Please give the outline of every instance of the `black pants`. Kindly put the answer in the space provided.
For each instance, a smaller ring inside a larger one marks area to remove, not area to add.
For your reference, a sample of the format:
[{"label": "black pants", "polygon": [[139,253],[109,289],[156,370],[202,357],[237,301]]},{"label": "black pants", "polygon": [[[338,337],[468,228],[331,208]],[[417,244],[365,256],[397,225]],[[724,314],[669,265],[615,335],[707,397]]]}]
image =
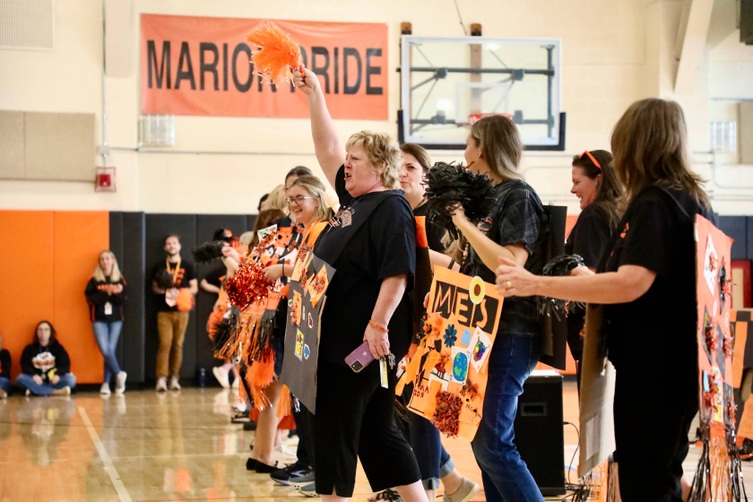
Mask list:
[{"label": "black pants", "polygon": [[349,497],[353,495],[357,464],[359,458],[373,491],[410,484],[420,480],[420,472],[411,448],[396,423],[394,407],[395,399],[395,369],[389,370],[389,388],[381,388],[379,378],[378,363],[373,363],[360,373],[355,373],[343,364],[331,364],[320,359],[317,374],[317,397],[314,423],[315,481],[318,494],[332,494],[334,489],[337,496]]},{"label": "black pants", "polygon": [[683,473],[682,464],[686,457],[689,449],[688,437],[690,426],[698,410],[697,382],[673,380],[666,378],[647,378],[638,373],[617,370],[615,383],[614,414],[616,449],[615,457],[618,465],[620,493],[623,502],[682,502],[680,480]]}]

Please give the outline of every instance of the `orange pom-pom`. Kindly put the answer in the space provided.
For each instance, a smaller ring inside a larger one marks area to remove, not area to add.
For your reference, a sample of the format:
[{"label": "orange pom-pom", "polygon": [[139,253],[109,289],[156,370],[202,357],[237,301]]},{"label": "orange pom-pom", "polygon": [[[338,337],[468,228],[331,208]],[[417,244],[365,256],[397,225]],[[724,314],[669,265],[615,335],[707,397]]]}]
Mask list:
[{"label": "orange pom-pom", "polygon": [[290,68],[299,66],[302,60],[299,46],[273,22],[267,22],[257,27],[247,35],[247,39],[256,46],[255,50],[252,46],[252,61],[258,74],[262,77],[263,81],[273,83],[278,85],[284,82],[293,80]]},{"label": "orange pom-pom", "polygon": [[195,300],[193,296],[188,288],[181,288],[178,293],[176,300],[176,306],[178,310],[186,312],[192,310],[194,306]]}]

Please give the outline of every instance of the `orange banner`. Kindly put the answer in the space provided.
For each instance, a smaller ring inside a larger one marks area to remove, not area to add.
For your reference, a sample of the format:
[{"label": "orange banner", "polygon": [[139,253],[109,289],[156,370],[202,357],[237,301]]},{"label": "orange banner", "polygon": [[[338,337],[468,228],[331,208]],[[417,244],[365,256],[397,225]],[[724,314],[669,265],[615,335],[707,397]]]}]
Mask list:
[{"label": "orange banner", "polygon": [[[210,116],[308,118],[306,97],[288,84],[275,87],[262,82],[251,62],[251,48],[246,36],[251,30],[269,20],[141,14],[141,45],[142,113]],[[318,75],[332,116],[337,119],[385,120],[388,116],[387,25],[374,23],[339,23],[275,20],[276,25],[300,45],[304,64]]]}]

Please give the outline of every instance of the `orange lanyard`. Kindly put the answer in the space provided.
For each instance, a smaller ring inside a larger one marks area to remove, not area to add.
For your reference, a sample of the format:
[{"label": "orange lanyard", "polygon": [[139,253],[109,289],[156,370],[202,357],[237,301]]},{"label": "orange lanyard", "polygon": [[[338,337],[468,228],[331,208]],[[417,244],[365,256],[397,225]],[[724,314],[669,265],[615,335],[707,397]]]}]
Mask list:
[{"label": "orange lanyard", "polygon": [[171,272],[171,269],[169,259],[170,258],[166,259],[166,267],[167,271],[171,273],[173,278],[173,285],[176,285],[182,259],[180,256],[178,261],[177,261],[175,270]]}]

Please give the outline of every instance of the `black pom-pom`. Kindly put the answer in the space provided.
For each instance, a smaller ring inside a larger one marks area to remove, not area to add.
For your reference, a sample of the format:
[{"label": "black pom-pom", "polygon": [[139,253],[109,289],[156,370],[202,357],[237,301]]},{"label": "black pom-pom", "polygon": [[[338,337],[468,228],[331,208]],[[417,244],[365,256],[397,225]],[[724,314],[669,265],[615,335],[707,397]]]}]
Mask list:
[{"label": "black pom-pom", "polygon": [[159,288],[164,289],[168,289],[174,287],[174,278],[172,274],[165,269],[163,269],[155,274],[154,280]]},{"label": "black pom-pom", "polygon": [[192,254],[195,262],[200,263],[206,263],[218,258],[222,257],[222,249],[226,244],[222,241],[216,240],[206,242],[193,249]]},{"label": "black pom-pom", "polygon": [[[542,269],[542,275],[547,276],[566,276],[570,275],[570,271],[580,266],[585,266],[584,260],[580,255],[574,254],[570,255],[562,254],[551,259]],[[582,309],[583,305],[578,302],[571,302],[542,296],[538,298],[539,314],[550,316],[553,314],[560,320],[571,308],[577,308]]]},{"label": "black pom-pom", "polygon": [[427,190],[427,209],[433,221],[448,231],[455,240],[459,237],[459,233],[455,227],[448,209],[458,204],[462,205],[465,214],[471,222],[477,223],[491,213],[496,200],[491,180],[487,175],[468,171],[462,164],[438,162],[428,172],[426,176]]},{"label": "black pom-pom", "polygon": [[239,312],[237,308],[231,306],[229,310],[224,314],[222,321],[218,324],[216,334],[214,340],[214,345],[215,353],[221,352],[224,347],[231,339],[237,327]]},{"label": "black pom-pom", "polygon": [[574,254],[570,255],[566,254],[562,254],[551,259],[543,268],[542,275],[549,276],[565,276],[569,275],[570,271],[579,266],[585,266],[584,260],[580,255]]}]

